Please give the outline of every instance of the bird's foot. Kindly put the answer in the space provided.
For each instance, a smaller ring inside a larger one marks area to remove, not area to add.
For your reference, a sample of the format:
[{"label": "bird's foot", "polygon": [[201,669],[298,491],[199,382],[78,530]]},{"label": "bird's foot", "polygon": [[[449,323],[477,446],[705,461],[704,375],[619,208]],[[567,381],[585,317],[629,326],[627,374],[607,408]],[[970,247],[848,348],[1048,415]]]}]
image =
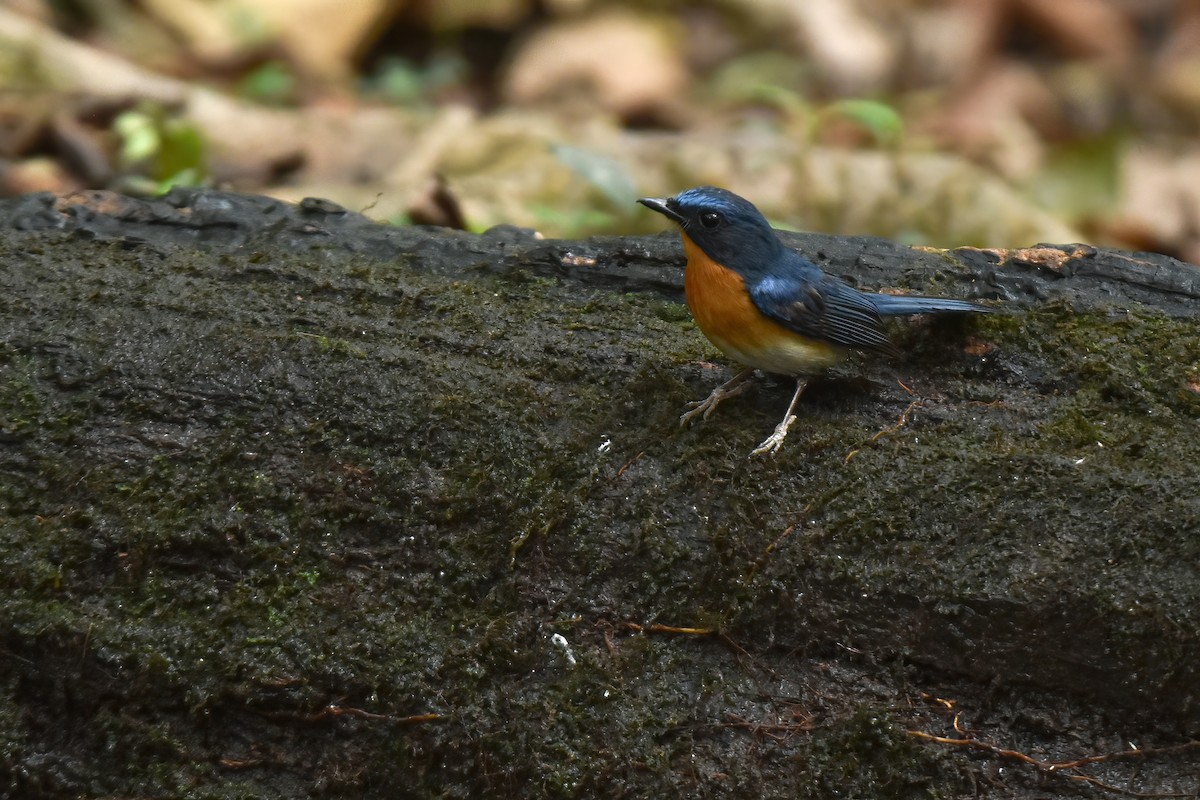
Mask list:
[{"label": "bird's foot", "polygon": [[803,377],[797,379],[796,388],[783,419],[776,427],[773,433],[756,448],[751,452],[751,456],[762,455],[774,455],[782,445],[790,427],[797,418],[794,412],[799,400],[805,389],[807,382]]},{"label": "bird's foot", "polygon": [[754,375],[754,369],[746,369],[739,373],[735,377],[714,389],[706,399],[689,403],[686,412],[680,416],[680,427],[686,427],[698,417],[702,420],[706,420],[719,404],[725,400],[743,393],[749,388],[748,380]]},{"label": "bird's foot", "polygon": [[797,416],[793,414],[789,414],[786,418],[777,425],[773,433],[757,447],[751,451],[751,456],[764,455],[774,455],[781,447],[788,433],[789,428],[796,421]]}]

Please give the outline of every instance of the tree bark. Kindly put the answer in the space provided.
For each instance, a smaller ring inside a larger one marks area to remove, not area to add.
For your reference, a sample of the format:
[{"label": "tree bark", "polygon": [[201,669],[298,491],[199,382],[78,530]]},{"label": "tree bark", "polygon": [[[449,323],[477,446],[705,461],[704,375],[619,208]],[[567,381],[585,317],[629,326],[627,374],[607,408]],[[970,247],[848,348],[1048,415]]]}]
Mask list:
[{"label": "tree bark", "polygon": [[[768,378],[697,426],[681,431],[678,413],[731,374],[682,307],[682,253],[675,235],[559,241],[510,227],[478,234],[378,224],[319,200],[295,206],[231,193],[180,190],[153,202],[96,193],[63,200],[37,194],[0,204],[0,526],[3,530],[0,786],[24,796],[231,792],[383,796],[401,786],[416,794],[695,794],[728,791],[795,797],[892,785],[958,792],[980,763],[904,737],[907,728],[956,737],[947,703],[994,738],[1060,754],[1064,741],[1184,741],[1200,719],[1200,458],[1200,269],[1162,256],[1063,244],[1004,251],[910,249],[876,239],[788,233],[787,242],[861,287],[979,299],[1004,314],[896,325],[902,362],[860,358],[810,385],[789,439],[775,458],[747,458],[786,406],[792,382]],[[1090,769],[1139,791],[1194,790],[1194,752],[1141,763],[1105,762]],[[1012,796],[1040,796],[1039,774],[1003,778]]]}]

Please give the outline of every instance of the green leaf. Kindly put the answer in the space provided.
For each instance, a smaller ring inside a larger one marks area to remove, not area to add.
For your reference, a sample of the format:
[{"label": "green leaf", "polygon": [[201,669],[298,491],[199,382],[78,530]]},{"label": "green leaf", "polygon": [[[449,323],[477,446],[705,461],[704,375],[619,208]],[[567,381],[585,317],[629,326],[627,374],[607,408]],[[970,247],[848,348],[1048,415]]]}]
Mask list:
[{"label": "green leaf", "polygon": [[124,176],[129,191],[141,194],[161,194],[176,185],[200,185],[207,179],[206,157],[207,145],[199,129],[194,123],[174,116],[160,105],[152,103],[143,103],[136,109],[124,112],[113,120],[112,129],[120,141],[119,158],[122,166],[136,173]]},{"label": "green leaf", "polygon": [[811,107],[801,95],[792,89],[772,84],[755,84],[748,87],[745,91],[746,99],[753,100],[773,107],[785,113],[798,118],[803,117],[811,111]]},{"label": "green leaf", "polygon": [[120,158],[125,165],[134,164],[148,159],[160,152],[161,140],[156,122],[150,115],[138,110],[131,110],[119,114],[113,122],[113,128],[121,139]]},{"label": "green leaf", "polygon": [[551,152],[575,174],[601,191],[615,207],[625,213],[631,213],[637,198],[637,191],[633,180],[626,168],[619,162],[603,154],[570,145],[551,145]]},{"label": "green leaf", "polygon": [[292,70],[284,63],[268,62],[246,75],[239,85],[239,93],[243,96],[256,101],[276,105],[285,105],[293,100],[297,89],[297,79]]},{"label": "green leaf", "polygon": [[186,175],[192,176],[192,183],[199,183],[206,176],[205,159],[205,142],[198,127],[189,122],[178,120],[169,120],[162,125],[161,133],[162,145],[155,164],[154,177],[159,180],[174,180],[181,183],[179,176]]},{"label": "green leaf", "polygon": [[891,106],[878,101],[859,99],[845,99],[831,104],[822,110],[822,116],[838,116],[861,125],[873,136],[878,144],[891,144],[899,140],[903,133],[903,122],[898,112]]}]

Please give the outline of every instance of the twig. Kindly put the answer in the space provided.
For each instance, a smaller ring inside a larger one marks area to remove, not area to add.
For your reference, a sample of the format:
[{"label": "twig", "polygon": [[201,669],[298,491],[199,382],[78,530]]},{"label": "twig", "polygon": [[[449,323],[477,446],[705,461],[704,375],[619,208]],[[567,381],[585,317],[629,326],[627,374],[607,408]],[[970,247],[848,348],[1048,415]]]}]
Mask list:
[{"label": "twig", "polygon": [[353,707],[340,706],[335,703],[331,703],[316,712],[305,714],[301,714],[290,712],[265,712],[264,716],[271,718],[299,720],[305,722],[315,722],[331,717],[354,717],[368,720],[389,722],[397,724],[410,724],[426,722],[442,719],[444,715],[436,713],[425,713],[406,716],[399,716],[376,713]]},{"label": "twig", "polygon": [[[1068,779],[1086,783],[1107,791],[1140,798],[1161,798],[1194,797],[1196,793],[1145,793],[1114,786],[1089,775],[1075,771],[1083,765],[1151,756],[1174,754],[1200,748],[1200,739],[1166,747],[1135,749],[1085,757],[1069,761],[1055,762],[1038,759],[1016,750],[1000,747],[974,737],[955,738],[940,736],[922,731],[909,729],[906,733],[913,738],[985,752],[995,756],[1028,764],[1045,773],[1061,775]],[[956,714],[954,725],[956,731],[963,732]]]},{"label": "twig", "polygon": [[777,741],[784,741],[796,733],[811,731],[815,729],[811,716],[800,713],[798,722],[777,722],[771,723],[750,720],[739,715],[728,713],[726,717],[725,727],[744,729],[748,730],[755,734],[765,735]]},{"label": "twig", "polygon": [[874,443],[884,436],[895,433],[909,423],[912,412],[916,409],[924,406],[924,400],[913,400],[902,413],[896,423],[891,427],[881,430],[876,433],[860,446],[855,448],[848,453],[845,459],[847,463],[864,447]]},{"label": "twig", "polygon": [[715,628],[685,627],[665,625],[658,623],[652,623],[648,625],[643,625],[632,622],[626,622],[626,627],[635,632],[640,633],[670,633],[701,636],[713,635],[719,631]]},{"label": "twig", "polygon": [[766,549],[766,554],[772,554],[796,529],[798,524],[790,524],[785,529]]},{"label": "twig", "polygon": [[399,724],[409,724],[436,720],[441,718],[442,714],[432,713],[425,713],[400,717],[392,715],[376,713],[357,708],[341,706],[330,704],[309,718],[314,721],[327,716],[349,716],[371,720],[387,721]]},{"label": "twig", "polygon": [[646,452],[643,450],[623,464],[615,474],[611,480],[619,480],[628,469],[645,456]]}]

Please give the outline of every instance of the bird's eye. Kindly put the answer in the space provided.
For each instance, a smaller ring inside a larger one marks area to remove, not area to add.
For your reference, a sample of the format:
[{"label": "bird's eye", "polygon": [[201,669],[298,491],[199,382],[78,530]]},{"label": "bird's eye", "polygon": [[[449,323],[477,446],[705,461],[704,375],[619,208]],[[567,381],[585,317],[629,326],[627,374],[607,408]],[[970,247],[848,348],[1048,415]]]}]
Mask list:
[{"label": "bird's eye", "polygon": [[702,226],[708,229],[716,229],[723,221],[720,214],[713,212],[704,212],[699,218]]}]

